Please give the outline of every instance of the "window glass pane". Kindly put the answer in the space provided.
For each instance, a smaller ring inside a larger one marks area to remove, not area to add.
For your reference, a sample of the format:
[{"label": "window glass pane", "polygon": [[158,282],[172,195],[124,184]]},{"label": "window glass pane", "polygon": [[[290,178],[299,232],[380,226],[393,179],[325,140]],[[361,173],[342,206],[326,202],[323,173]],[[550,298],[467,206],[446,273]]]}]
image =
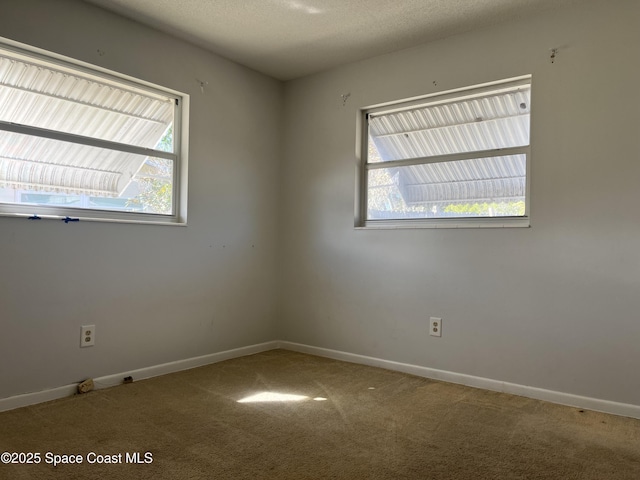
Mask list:
[{"label": "window glass pane", "polygon": [[31,136],[27,135],[0,131],[0,202],[27,205],[41,205],[115,211],[133,211],[169,215],[173,214],[173,192],[174,162],[170,160]]},{"label": "window glass pane", "polygon": [[530,103],[530,86],[524,86],[515,91],[489,94],[481,97],[422,107],[391,113],[370,115],[369,120],[369,151],[377,152],[368,158],[369,163],[446,155],[529,145]]},{"label": "window glass pane", "polygon": [[[0,121],[9,122],[153,149],[166,134],[173,122],[175,100],[169,97],[111,81],[79,71],[75,71],[40,60],[0,49]],[[166,138],[163,149],[173,152],[172,136]]]},{"label": "window glass pane", "polygon": [[526,172],[526,154],[514,155],[396,167],[370,169],[367,174],[367,220],[396,219],[446,218],[520,216],[525,216]]}]

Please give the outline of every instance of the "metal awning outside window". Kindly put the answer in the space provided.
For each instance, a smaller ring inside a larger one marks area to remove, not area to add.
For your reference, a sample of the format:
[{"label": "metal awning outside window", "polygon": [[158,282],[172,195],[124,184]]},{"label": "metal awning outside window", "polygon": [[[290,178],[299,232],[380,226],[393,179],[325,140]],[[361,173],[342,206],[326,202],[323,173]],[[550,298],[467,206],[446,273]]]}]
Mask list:
[{"label": "metal awning outside window", "polygon": [[529,145],[531,91],[529,82],[519,84],[447,100],[439,100],[432,103],[373,112],[368,115],[369,143],[368,171],[384,168],[400,193],[406,205],[424,204],[431,208],[457,203],[524,201],[526,191],[526,149]]},{"label": "metal awning outside window", "polygon": [[164,95],[100,77],[29,57],[10,50],[0,49],[0,187],[18,189],[117,197],[122,194],[150,155],[174,160],[176,156],[171,152],[152,151],[174,121],[175,99]]}]

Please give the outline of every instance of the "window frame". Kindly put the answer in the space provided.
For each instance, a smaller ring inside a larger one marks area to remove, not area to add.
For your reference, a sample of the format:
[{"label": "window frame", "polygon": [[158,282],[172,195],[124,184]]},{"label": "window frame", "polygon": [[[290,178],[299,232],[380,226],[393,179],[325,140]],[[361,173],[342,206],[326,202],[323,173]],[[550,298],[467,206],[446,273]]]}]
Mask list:
[{"label": "window frame", "polygon": [[[485,228],[530,227],[531,157],[531,134],[527,146],[473,151],[469,152],[380,162],[368,162],[369,138],[369,115],[396,113],[421,107],[432,106],[471,99],[504,89],[516,88],[526,85],[533,91],[532,75],[523,75],[517,77],[449,90],[401,100],[382,103],[362,108],[358,111],[357,128],[356,155],[357,159],[355,196],[354,225],[355,229],[440,228]],[[525,155],[526,160],[525,199],[525,210],[523,216],[427,218],[368,219],[368,172],[375,169],[451,162],[460,160],[489,158],[509,155]],[[530,116],[534,108],[530,104]]]},{"label": "window frame", "polygon": [[37,219],[73,220],[118,223],[129,223],[186,226],[187,220],[188,132],[189,95],[169,88],[76,59],[5,38],[0,36],[0,49],[32,59],[36,62],[43,62],[70,74],[75,73],[92,77],[110,84],[114,83],[122,88],[173,99],[173,118],[172,131],[173,152],[169,152],[91,137],[26,125],[0,121],[0,130],[10,132],[82,145],[170,160],[173,162],[172,194],[172,214],[143,213],[139,212],[39,205],[25,205],[17,203],[0,202],[0,217],[11,217]]}]

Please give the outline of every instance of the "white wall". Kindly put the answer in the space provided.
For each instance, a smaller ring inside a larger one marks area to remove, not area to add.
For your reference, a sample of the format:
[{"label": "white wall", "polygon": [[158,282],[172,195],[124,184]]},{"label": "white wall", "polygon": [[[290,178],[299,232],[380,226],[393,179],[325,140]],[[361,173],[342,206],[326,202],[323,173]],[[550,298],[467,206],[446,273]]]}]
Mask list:
[{"label": "white wall", "polygon": [[[286,83],[282,210],[283,232],[281,237],[283,253],[281,337],[291,341],[574,394],[640,405],[637,371],[640,364],[640,217],[637,209],[640,198],[640,1],[581,2],[582,6],[462,35]],[[356,119],[359,107],[516,76],[533,74],[531,229],[359,230],[353,229]],[[428,337],[427,320],[430,315],[443,317],[443,338]],[[549,48],[560,47],[555,65],[549,62]],[[352,93],[344,108],[340,95]]]},{"label": "white wall", "polygon": [[[82,380],[267,341],[275,339],[277,244],[277,191],[283,84],[168,36],[77,0],[3,0],[0,4],[0,35],[191,94],[189,178],[189,227],[85,223],[72,224],[0,218],[0,398],[65,385]],[[97,324],[97,346],[79,349],[81,324]],[[196,78],[209,82],[202,95]]]}]

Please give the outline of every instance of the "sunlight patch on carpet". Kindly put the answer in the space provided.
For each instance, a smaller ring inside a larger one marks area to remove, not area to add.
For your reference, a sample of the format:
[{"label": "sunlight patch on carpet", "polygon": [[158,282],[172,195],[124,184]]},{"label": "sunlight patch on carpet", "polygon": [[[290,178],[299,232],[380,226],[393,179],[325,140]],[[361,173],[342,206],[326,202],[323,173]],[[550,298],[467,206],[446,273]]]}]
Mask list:
[{"label": "sunlight patch on carpet", "polygon": [[270,402],[296,402],[308,399],[309,397],[302,395],[289,394],[276,392],[262,392],[244,398],[238,401],[238,403],[247,403]]}]

